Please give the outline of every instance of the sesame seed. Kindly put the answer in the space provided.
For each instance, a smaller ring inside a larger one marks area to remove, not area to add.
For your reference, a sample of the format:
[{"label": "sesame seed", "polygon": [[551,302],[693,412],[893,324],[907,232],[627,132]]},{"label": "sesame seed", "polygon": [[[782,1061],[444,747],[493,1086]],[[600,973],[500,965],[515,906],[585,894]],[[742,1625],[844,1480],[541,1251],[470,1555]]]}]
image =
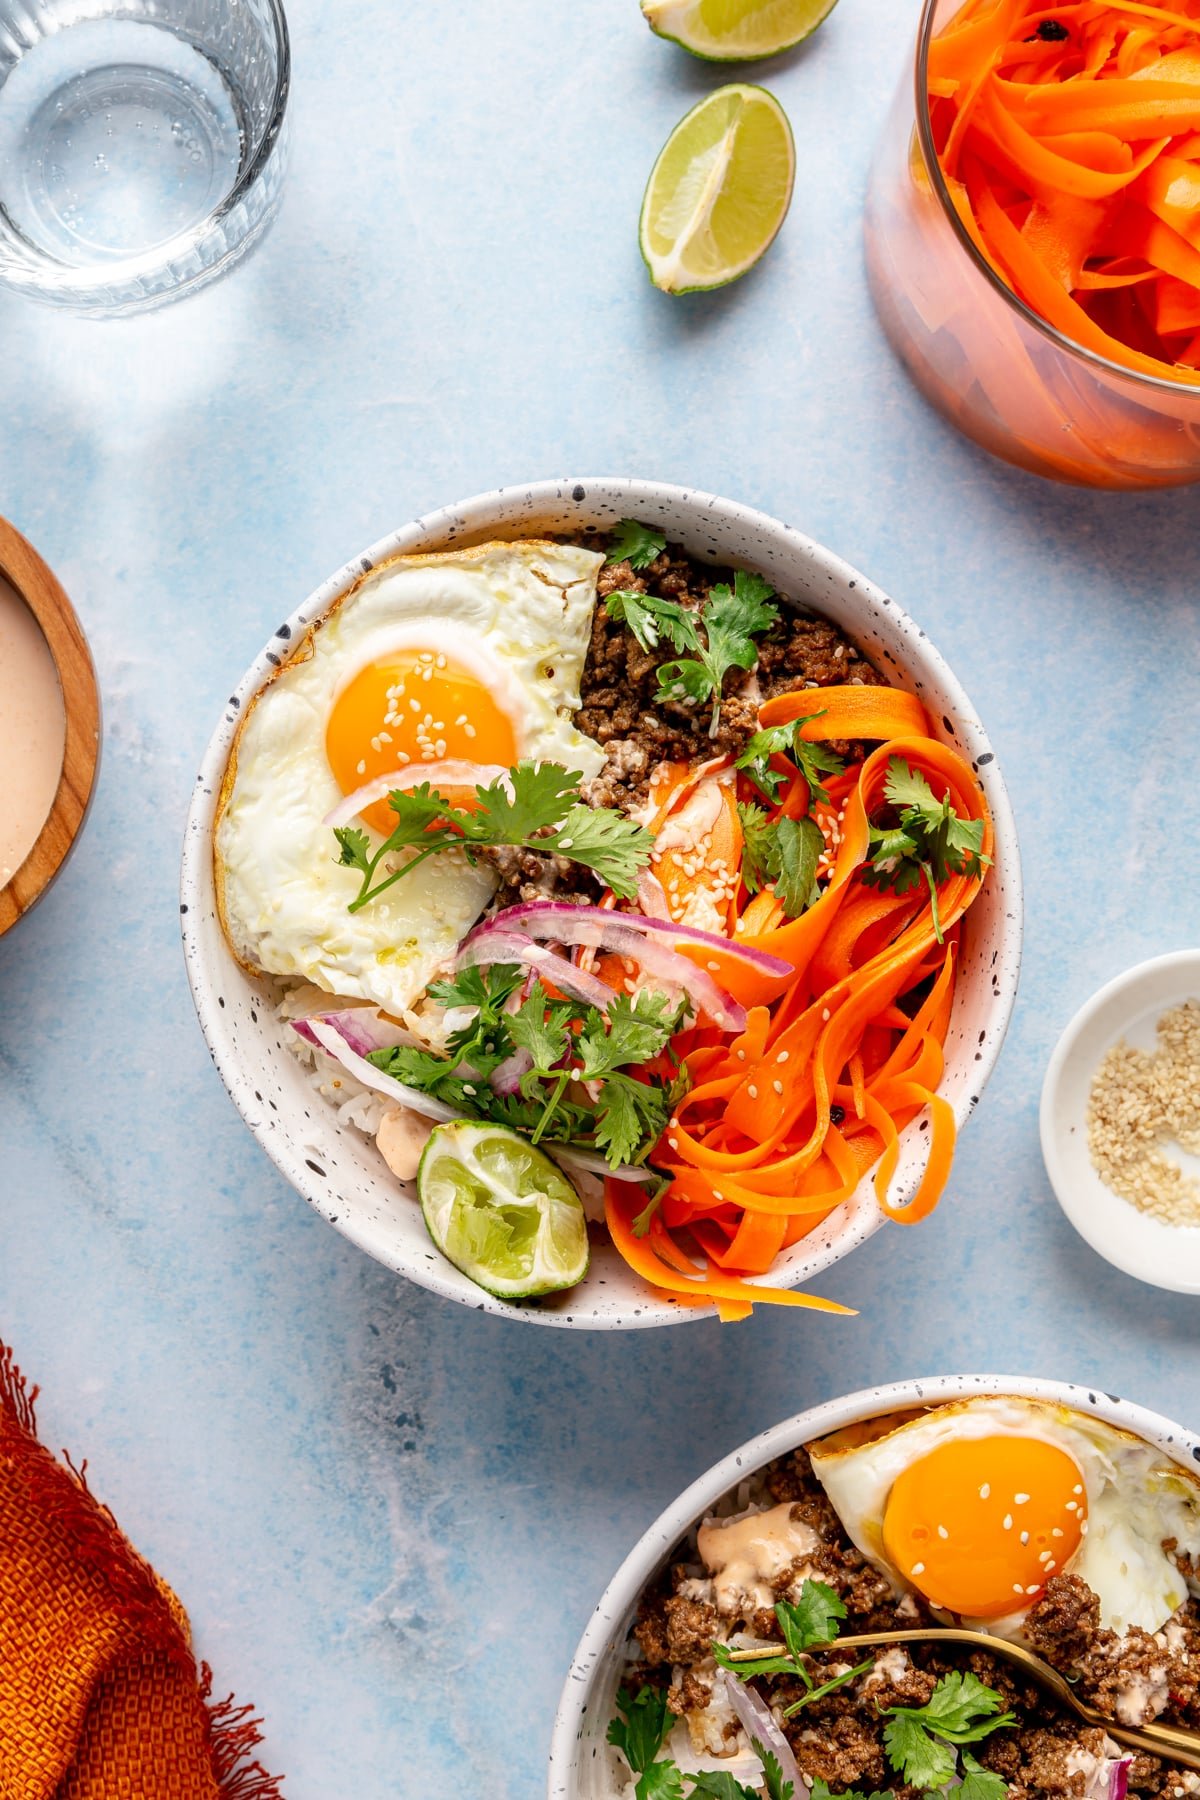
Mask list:
[{"label": "sesame seed", "polygon": [[822,1015],[823,1022],[828,1022],[831,1017],[830,1009],[828,1007],[823,1008]]},{"label": "sesame seed", "polygon": [[670,1149],[678,1150],[679,1146],[678,1139],[674,1137],[669,1137],[668,1141]]},{"label": "sesame seed", "polygon": [[1074,1501],[1068,1501],[1065,1510],[1073,1514],[1077,1514],[1079,1509],[1078,1507],[1078,1503]]},{"label": "sesame seed", "polygon": [[911,1573],[914,1577],[922,1575],[925,1571],[926,1565],[922,1562],[917,1562],[912,1565]]},{"label": "sesame seed", "polygon": [[1084,1491],[1084,1490],[1081,1484],[1075,1484],[1072,1490],[1073,1494],[1077,1496],[1082,1496]]},{"label": "sesame seed", "polygon": [[709,960],[706,964],[707,970],[711,972],[718,972],[720,968],[720,963],[715,960]]},{"label": "sesame seed", "polygon": [[990,1497],[991,1489],[989,1483],[985,1483],[980,1487],[979,1492],[980,1498],[985,1500]]},{"label": "sesame seed", "polygon": [[950,1534],[944,1525],[939,1524],[937,1528],[937,1533],[940,1539],[944,1540],[948,1540]]},{"label": "sesame seed", "polygon": [[789,1051],[783,1050],[778,1053],[776,1060],[777,1064],[781,1065],[786,1063],[789,1058]]},{"label": "sesame seed", "polygon": [[1051,1536],[1057,1538],[1061,1538],[1065,1535],[1061,1528],[1052,1528]]},{"label": "sesame seed", "polygon": [[1025,1505],[1030,1499],[1030,1495],[1026,1493],[1018,1493],[1014,1495],[1014,1501],[1016,1505]]},{"label": "sesame seed", "polygon": [[1026,1595],[1031,1597],[1037,1595],[1040,1590],[1037,1584],[1029,1586],[1025,1589]]},{"label": "sesame seed", "polygon": [[1003,1520],[1003,1529],[1007,1530],[1011,1530],[1013,1526],[1013,1519],[1011,1514],[1006,1514]]},{"label": "sesame seed", "polygon": [[365,775],[366,771],[366,764],[365,760],[360,760],[356,766],[356,772],[361,776]]},{"label": "sesame seed", "polygon": [[781,1080],[775,1079],[772,1084],[774,1092],[778,1095],[782,1096],[784,1092],[784,1086]]},{"label": "sesame seed", "polygon": [[1038,1561],[1043,1564],[1049,1564],[1053,1561],[1049,1550],[1043,1550],[1038,1557]]},{"label": "sesame seed", "polygon": [[714,1188],[713,1191],[714,1197],[721,1201],[725,1198],[724,1194],[721,1190]]},{"label": "sesame seed", "polygon": [[758,1089],[756,1085],[750,1084],[747,1090],[748,1094],[751,1099],[757,1099],[758,1095]]},{"label": "sesame seed", "polygon": [[1027,1531],[1022,1531],[1019,1535],[1019,1541],[1022,1546],[1028,1546],[1030,1539],[1030,1533]]},{"label": "sesame seed", "polygon": [[1021,1583],[1017,1583],[1013,1585],[1013,1592],[1018,1595],[1024,1596],[1024,1589]]}]

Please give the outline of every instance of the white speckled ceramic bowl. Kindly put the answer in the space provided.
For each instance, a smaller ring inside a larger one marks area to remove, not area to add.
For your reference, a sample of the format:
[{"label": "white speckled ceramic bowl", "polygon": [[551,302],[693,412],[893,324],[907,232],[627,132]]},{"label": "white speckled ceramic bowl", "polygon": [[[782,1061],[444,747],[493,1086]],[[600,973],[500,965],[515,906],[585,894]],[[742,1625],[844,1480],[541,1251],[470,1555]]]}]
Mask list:
[{"label": "white speckled ceramic bowl", "polygon": [[[942,1090],[962,1125],[977,1102],[1000,1050],[1015,999],[1022,938],[1020,867],[1014,821],[994,754],[966,694],[923,632],[888,596],[802,533],[747,507],[706,494],[646,481],[581,478],[503,489],[429,515],[394,532],[334,575],[277,631],[235,689],[205,755],[187,821],[181,887],[184,952],[195,1003],[211,1055],[236,1107],[283,1174],[336,1228],[388,1267],[444,1297],[531,1323],[578,1328],[634,1329],[709,1316],[708,1309],[678,1307],[646,1288],[607,1246],[596,1250],[586,1282],[550,1304],[514,1308],[485,1294],[433,1250],[414,1200],[399,1189],[371,1143],[320,1105],[283,1042],[263,990],[240,969],[228,951],[217,917],[212,870],[212,834],[218,790],[242,709],[312,622],[365,573],[389,557],[501,538],[609,527],[625,516],[651,522],[701,560],[749,566],[768,575],[781,593],[831,619],[892,680],[921,696],[939,733],[975,765],[994,817],[996,866],[967,919]],[[871,1236],[883,1222],[868,1180],[853,1197],[782,1258],[771,1279],[804,1285]],[[904,1137],[893,1194],[908,1199],[918,1184],[926,1137],[912,1129]]]},{"label": "white speckled ceramic bowl", "polygon": [[1200,1461],[1200,1439],[1171,1421],[1132,1402],[1082,1386],[1022,1377],[961,1375],[909,1380],[831,1400],[790,1418],[747,1442],[700,1477],[657,1519],[624,1561],[603,1595],[580,1641],[560,1698],[552,1737],[548,1786],[549,1800],[615,1800],[625,1789],[624,1765],[605,1740],[640,1594],[665,1565],[677,1560],[677,1547],[720,1498],[757,1471],[800,1446],[846,1426],[898,1410],[937,1404],[975,1395],[1015,1396],[1063,1404],[1121,1427],[1141,1437],[1192,1472]]}]

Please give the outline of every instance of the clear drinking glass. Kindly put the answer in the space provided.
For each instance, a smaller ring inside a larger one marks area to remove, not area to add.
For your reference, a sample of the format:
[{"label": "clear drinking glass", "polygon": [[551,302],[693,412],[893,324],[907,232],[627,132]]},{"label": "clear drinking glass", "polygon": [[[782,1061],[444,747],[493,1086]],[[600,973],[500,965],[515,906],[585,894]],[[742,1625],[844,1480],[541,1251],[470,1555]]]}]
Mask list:
[{"label": "clear drinking glass", "polygon": [[217,276],[257,240],[273,216],[281,185],[286,152],[285,118],[290,66],[287,26],[279,0],[0,0],[0,280],[36,299],[100,313],[119,314],[155,304]]},{"label": "clear drinking glass", "polygon": [[929,43],[960,8],[961,0],[925,0],[917,37],[915,68],[901,82],[874,159],[865,220],[867,268],[875,304],[887,334],[921,390],[960,429],[989,451],[1038,474],[1093,487],[1150,488],[1200,481],[1200,388],[1128,371],[1070,341],[1023,305],[978,252],[956,213],[938,163],[929,116],[927,66]]}]

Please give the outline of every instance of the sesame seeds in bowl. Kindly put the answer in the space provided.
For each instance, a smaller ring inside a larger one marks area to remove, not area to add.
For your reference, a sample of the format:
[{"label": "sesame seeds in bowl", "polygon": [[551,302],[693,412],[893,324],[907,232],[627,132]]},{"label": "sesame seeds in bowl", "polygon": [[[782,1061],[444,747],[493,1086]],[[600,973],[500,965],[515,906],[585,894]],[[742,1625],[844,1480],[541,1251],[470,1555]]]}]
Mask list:
[{"label": "sesame seeds in bowl", "polygon": [[1040,1125],[1043,1154],[1052,1186],[1066,1216],[1095,1251],[1117,1267],[1147,1283],[1178,1292],[1200,1293],[1200,1162],[1196,1097],[1200,1089],[1200,951],[1188,950],[1162,956],[1132,967],[1101,989],[1067,1025],[1049,1063],[1042,1091]]}]

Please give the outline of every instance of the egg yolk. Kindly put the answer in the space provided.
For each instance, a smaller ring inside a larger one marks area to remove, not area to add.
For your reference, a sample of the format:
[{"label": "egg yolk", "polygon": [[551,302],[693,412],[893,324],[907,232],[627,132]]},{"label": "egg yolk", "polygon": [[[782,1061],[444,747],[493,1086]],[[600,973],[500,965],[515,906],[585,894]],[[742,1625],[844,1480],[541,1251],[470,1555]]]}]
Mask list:
[{"label": "egg yolk", "polygon": [[1081,1471],[1072,1458],[1053,1444],[1031,1438],[996,1436],[946,1441],[909,1466],[898,1477],[888,1497],[883,1522],[883,1541],[888,1557],[908,1582],[934,1605],[966,1617],[988,1619],[1028,1609],[1053,1574],[1061,1572],[1078,1549],[1086,1527],[1086,1497]]},{"label": "egg yolk", "polygon": [[[371,781],[403,768],[450,758],[512,767],[520,755],[513,720],[474,673],[439,652],[416,649],[379,659],[360,670],[339,694],[328,719],[325,753],[342,793],[349,795]],[[396,822],[386,797],[363,810],[362,817],[376,830],[387,836]],[[442,785],[439,790],[455,801],[462,798]]]}]

